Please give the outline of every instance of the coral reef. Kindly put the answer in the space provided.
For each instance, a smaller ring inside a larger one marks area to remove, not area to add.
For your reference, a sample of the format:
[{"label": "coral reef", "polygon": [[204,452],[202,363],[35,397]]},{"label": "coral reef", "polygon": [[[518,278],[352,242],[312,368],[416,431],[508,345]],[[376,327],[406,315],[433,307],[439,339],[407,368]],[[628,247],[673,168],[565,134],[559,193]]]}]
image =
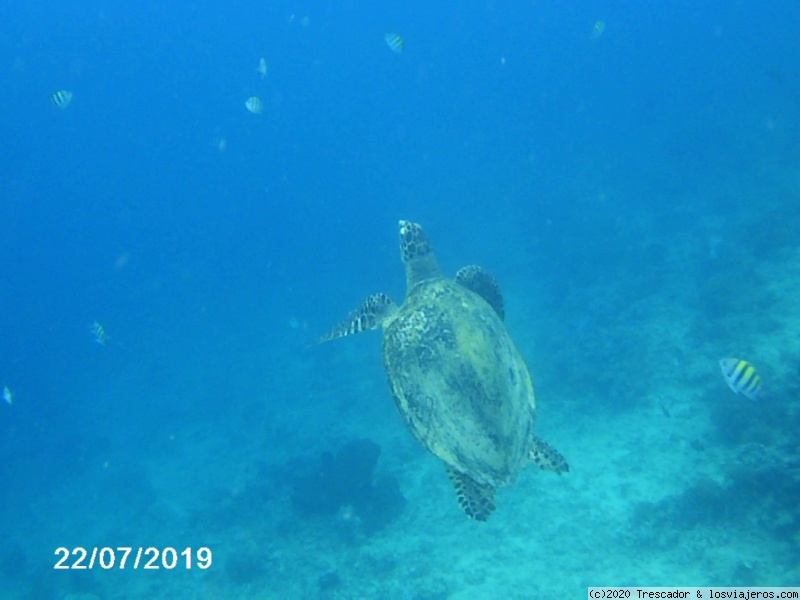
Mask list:
[{"label": "coral reef", "polygon": [[325,452],[311,466],[293,472],[290,481],[292,506],[300,513],[336,517],[341,521],[351,522],[358,521],[367,535],[381,529],[398,516],[404,505],[405,500],[394,477],[386,474],[375,477],[375,471],[381,447],[371,440],[362,439],[350,441],[340,448],[336,454]]}]

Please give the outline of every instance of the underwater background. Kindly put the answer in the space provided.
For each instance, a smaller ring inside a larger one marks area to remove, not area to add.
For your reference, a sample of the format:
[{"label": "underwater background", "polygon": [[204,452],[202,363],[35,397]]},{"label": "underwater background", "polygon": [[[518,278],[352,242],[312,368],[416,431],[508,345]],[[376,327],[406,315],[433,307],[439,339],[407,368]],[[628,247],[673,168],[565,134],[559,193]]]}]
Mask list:
[{"label": "underwater background", "polygon": [[[80,1],[0,4],[0,145],[0,383],[7,391],[0,418],[0,597],[75,600],[141,598],[582,598],[590,585],[797,585],[800,580],[800,61],[800,4],[788,1],[685,2],[296,2],[156,3]],[[406,283],[397,245],[397,220],[421,222],[448,277],[465,264],[480,264],[496,277],[505,295],[507,328],[528,363],[537,391],[537,432],[566,456],[572,471],[560,477],[530,468],[497,494],[497,510],[486,524],[469,520],[460,509],[444,469],[407,431],[392,401],[382,370],[379,332],[308,347],[372,292],[402,301]],[[55,569],[58,547],[211,549],[212,565],[157,569]],[[717,362],[726,356],[747,360],[759,371],[766,394],[755,402],[728,389]],[[403,47],[390,48],[386,33],[397,33]],[[257,96],[259,115],[244,105]]]}]

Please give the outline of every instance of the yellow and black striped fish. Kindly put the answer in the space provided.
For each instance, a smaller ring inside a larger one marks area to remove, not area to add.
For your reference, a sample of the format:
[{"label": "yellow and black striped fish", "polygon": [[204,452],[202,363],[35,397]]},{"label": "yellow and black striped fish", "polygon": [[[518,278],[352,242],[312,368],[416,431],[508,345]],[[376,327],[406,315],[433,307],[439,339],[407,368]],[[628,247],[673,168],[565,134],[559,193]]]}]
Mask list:
[{"label": "yellow and black striped fish", "polygon": [[50,98],[52,103],[59,108],[63,110],[67,108],[71,102],[73,96],[72,92],[65,90],[59,90],[52,94]]},{"label": "yellow and black striped fish", "polygon": [[245,105],[248,111],[254,114],[263,114],[264,106],[261,100],[257,96],[252,96],[246,100]]},{"label": "yellow and black striped fish", "polygon": [[403,37],[396,33],[386,33],[384,37],[386,43],[391,50],[397,53],[403,53],[405,44]]},{"label": "yellow and black striped fish", "polygon": [[105,346],[107,337],[105,331],[103,327],[100,323],[95,320],[91,326],[90,329],[95,341],[102,346]]},{"label": "yellow and black striped fish", "polygon": [[732,358],[724,358],[719,361],[722,373],[727,384],[734,393],[741,394],[751,400],[756,401],[764,395],[762,381],[755,369],[751,364],[743,360]]}]

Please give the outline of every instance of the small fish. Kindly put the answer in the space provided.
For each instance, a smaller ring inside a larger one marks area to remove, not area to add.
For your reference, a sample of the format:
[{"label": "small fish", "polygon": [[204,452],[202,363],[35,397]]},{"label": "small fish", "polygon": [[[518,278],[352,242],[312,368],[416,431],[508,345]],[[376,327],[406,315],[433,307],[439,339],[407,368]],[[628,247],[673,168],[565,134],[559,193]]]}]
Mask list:
[{"label": "small fish", "polygon": [[3,391],[3,398],[7,404],[12,405],[13,403],[13,395],[11,391],[8,386],[4,386]]},{"label": "small fish", "polygon": [[101,345],[101,346],[105,346],[107,337],[104,328],[95,320],[90,328],[90,332],[94,335],[94,341]]},{"label": "small fish", "polygon": [[394,52],[399,53],[403,53],[405,44],[404,39],[399,34],[395,33],[386,33],[384,37],[386,43],[390,49]]},{"label": "small fish", "polygon": [[732,358],[723,358],[719,362],[723,376],[727,384],[734,393],[741,394],[751,400],[756,401],[764,395],[762,381],[755,369],[751,364],[743,360]]},{"label": "small fish", "polygon": [[259,65],[256,70],[261,76],[261,79],[264,79],[266,77],[268,70],[268,66],[266,60],[262,57],[260,60]]},{"label": "small fish", "polygon": [[72,92],[65,90],[59,90],[51,95],[50,99],[53,104],[62,110],[67,108],[71,102],[73,97]]},{"label": "small fish", "polygon": [[256,96],[252,96],[246,100],[245,105],[248,111],[254,114],[261,114],[263,111],[263,104],[261,100]]},{"label": "small fish", "polygon": [[602,36],[606,28],[605,22],[599,19],[593,26],[592,31],[590,36],[592,40],[596,40]]},{"label": "small fish", "polygon": [[[303,27],[307,27],[310,23],[310,17],[308,16],[303,16],[299,21],[299,22]],[[292,13],[288,18],[288,22],[293,24],[296,20],[296,14]]]}]

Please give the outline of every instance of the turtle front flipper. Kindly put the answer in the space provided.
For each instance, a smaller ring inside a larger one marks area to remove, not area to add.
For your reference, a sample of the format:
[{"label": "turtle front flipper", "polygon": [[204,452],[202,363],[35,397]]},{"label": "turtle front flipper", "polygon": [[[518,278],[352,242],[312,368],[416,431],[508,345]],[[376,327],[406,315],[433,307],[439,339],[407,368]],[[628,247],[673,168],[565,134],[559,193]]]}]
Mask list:
[{"label": "turtle front flipper", "polygon": [[468,476],[455,470],[450,467],[446,467],[448,475],[454,486],[459,504],[468,516],[473,519],[479,521],[486,521],[490,515],[495,510],[494,499],[495,491],[493,487],[479,484]]},{"label": "turtle front flipper", "polygon": [[528,458],[540,469],[548,471],[552,471],[560,475],[561,474],[569,471],[569,466],[563,456],[556,449],[537,437],[534,442],[529,452]]},{"label": "turtle front flipper", "polygon": [[370,296],[355,310],[331,330],[313,342],[312,345],[318,344],[364,331],[381,327],[385,321],[397,313],[399,307],[385,294],[379,293]]},{"label": "turtle front flipper", "polygon": [[494,278],[486,271],[482,267],[475,265],[470,265],[461,268],[456,275],[455,281],[459,284],[482,297],[495,311],[501,320],[504,320],[504,301],[499,286]]}]

